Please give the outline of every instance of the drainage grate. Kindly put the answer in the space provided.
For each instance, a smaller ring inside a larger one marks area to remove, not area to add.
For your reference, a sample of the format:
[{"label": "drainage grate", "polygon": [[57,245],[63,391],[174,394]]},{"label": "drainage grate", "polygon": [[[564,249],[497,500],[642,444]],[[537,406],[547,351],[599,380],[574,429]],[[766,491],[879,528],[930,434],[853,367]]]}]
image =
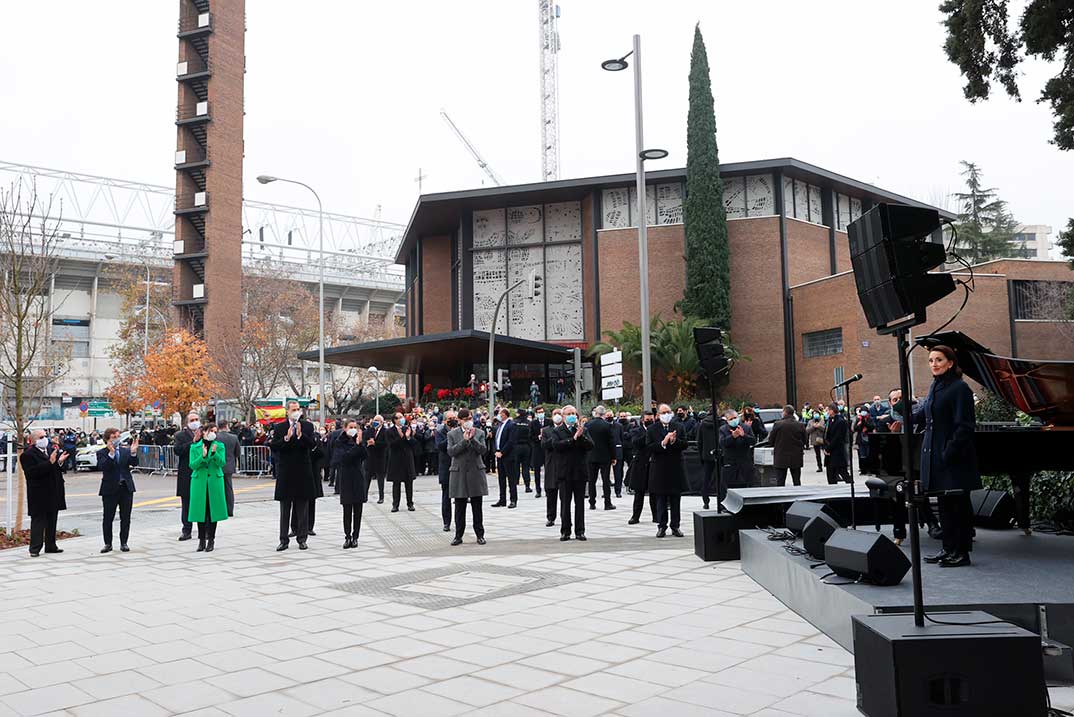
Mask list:
[{"label": "drainage grate", "polygon": [[554,573],[482,564],[469,564],[465,566],[454,566],[428,569],[334,585],[337,590],[381,598],[409,605],[431,609],[443,609],[575,582],[581,578]]}]

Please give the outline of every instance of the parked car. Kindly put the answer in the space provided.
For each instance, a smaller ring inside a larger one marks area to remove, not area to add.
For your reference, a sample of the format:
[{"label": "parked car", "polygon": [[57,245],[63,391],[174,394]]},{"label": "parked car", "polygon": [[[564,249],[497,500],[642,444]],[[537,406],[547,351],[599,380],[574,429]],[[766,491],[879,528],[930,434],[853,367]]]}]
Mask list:
[{"label": "parked car", "polygon": [[774,423],[782,418],[783,414],[782,408],[758,408],[756,411],[757,415],[761,418],[766,430],[770,432]]},{"label": "parked car", "polygon": [[[104,443],[96,445],[79,447],[76,451],[75,461],[76,471],[81,470],[97,470],[97,452],[104,447]],[[120,434],[121,442],[125,444],[130,442],[132,435],[130,431],[125,431]]]}]

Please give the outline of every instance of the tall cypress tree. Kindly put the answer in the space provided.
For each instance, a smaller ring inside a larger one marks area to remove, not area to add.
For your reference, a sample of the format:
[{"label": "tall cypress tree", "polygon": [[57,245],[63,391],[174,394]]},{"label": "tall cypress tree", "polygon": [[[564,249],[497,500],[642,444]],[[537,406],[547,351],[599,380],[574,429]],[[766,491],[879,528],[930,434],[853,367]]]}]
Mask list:
[{"label": "tall cypress tree", "polygon": [[713,101],[706,48],[698,23],[695,29],[689,77],[689,102],[687,132],[687,194],[684,207],[686,261],[686,287],[682,307],[684,315],[701,319],[725,329],[730,329],[730,274],[728,236],[722,182],[720,175]]}]

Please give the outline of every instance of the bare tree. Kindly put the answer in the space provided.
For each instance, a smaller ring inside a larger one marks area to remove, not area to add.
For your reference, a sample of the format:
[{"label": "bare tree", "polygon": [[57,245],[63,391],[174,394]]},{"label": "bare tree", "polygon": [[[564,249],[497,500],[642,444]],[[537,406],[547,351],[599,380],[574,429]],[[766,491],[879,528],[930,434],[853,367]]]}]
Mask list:
[{"label": "bare tree", "polygon": [[[397,375],[386,372],[371,373],[365,368],[350,366],[333,365],[326,367],[330,372],[327,386],[328,398],[327,407],[330,415],[340,416],[347,415],[372,398],[379,383],[382,394],[385,390],[384,381],[390,386],[397,380]],[[361,343],[399,337],[406,334],[402,326],[396,322],[364,322],[360,320],[348,321],[339,315],[331,315],[327,324],[326,344],[333,346],[354,343]]]},{"label": "bare tree", "polygon": [[[6,189],[0,189],[0,256],[3,260],[3,270],[0,276],[0,389],[3,411],[13,425],[15,442],[20,453],[23,447],[22,435],[41,410],[46,393],[54,382],[64,376],[68,370],[70,351],[52,341],[52,319],[58,309],[52,293],[53,280],[58,268],[58,234],[59,212],[53,217],[52,199],[41,200],[35,184],[26,185],[20,180]],[[20,465],[15,530],[22,530],[25,487]]]},{"label": "bare tree", "polygon": [[1020,283],[1019,295],[1015,297],[1022,305],[1023,317],[1036,320],[1054,322],[1055,330],[1074,347],[1074,282],[1054,281],[1032,281]]}]

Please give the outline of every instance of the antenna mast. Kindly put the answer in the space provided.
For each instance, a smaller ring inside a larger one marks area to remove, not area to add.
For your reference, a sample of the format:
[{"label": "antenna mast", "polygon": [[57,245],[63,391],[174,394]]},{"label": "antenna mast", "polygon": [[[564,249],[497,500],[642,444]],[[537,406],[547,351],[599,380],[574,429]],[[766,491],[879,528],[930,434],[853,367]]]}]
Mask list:
[{"label": "antenna mast", "polygon": [[547,181],[559,179],[560,150],[559,145],[559,131],[558,54],[560,47],[558,31],[558,20],[561,9],[551,0],[538,0],[541,60],[540,64],[541,122],[542,180]]}]

